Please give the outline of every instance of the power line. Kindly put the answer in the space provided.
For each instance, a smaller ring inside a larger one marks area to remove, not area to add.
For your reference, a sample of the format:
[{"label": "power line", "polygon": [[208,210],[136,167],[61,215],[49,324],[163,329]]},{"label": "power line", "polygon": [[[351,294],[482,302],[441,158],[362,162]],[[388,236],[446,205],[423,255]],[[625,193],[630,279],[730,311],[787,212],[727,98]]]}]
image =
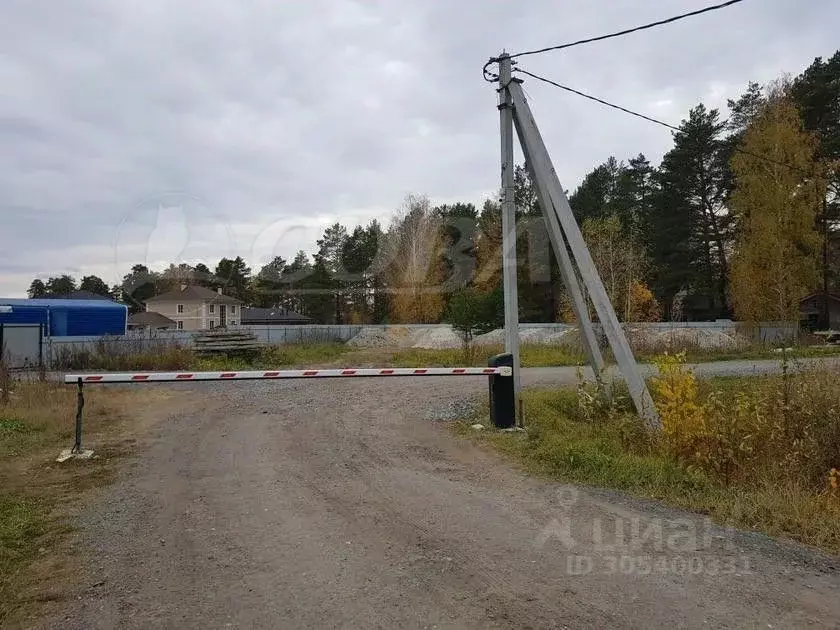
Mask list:
[{"label": "power line", "polygon": [[[699,15],[729,7],[745,0],[729,0],[725,2],[668,18],[626,29],[616,32],[549,47],[521,52],[510,55],[511,59],[528,55],[540,54],[546,52],[565,49],[581,45],[605,40],[622,36],[668,24]],[[499,57],[493,57],[483,67],[484,78],[489,82],[495,81],[498,77],[488,72],[487,68],[492,64],[499,61]]]},{"label": "power line", "polygon": [[[513,71],[529,76],[558,88],[608,107],[653,123],[677,132],[683,132],[681,128],[660,120],[615,104],[556,82],[523,69],[514,67]],[[793,165],[734,146],[733,151],[756,158],[776,165],[785,167],[809,176],[815,175],[813,172],[805,170]]]},{"label": "power line", "polygon": [[668,24],[688,18],[726,8],[744,1],[745,0],[728,0],[728,1],[701,9],[635,27],[612,33],[539,49],[521,52],[510,55],[511,58],[515,58],[528,55],[539,54],[551,51],[564,49],[576,46],[614,38]]},{"label": "power line", "polygon": [[527,75],[533,78],[569,92],[583,97],[608,107],[618,110],[633,116],[646,120],[675,131],[682,131],[679,127],[670,124],[643,114],[628,109],[596,97],[561,84],[523,69],[515,68],[514,71],[523,74]]}]

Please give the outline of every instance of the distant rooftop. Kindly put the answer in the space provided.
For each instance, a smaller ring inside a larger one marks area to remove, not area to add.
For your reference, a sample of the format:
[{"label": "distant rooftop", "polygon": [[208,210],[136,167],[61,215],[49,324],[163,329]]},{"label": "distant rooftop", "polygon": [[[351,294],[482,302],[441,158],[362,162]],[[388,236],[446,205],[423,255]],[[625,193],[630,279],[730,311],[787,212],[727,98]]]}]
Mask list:
[{"label": "distant rooftop", "polygon": [[243,304],[241,300],[198,285],[185,285],[178,288],[150,298],[145,303],[188,301],[210,301],[215,303],[232,304]]},{"label": "distant rooftop", "polygon": [[261,322],[276,323],[287,323],[291,322],[302,323],[309,323],[313,321],[310,317],[295,312],[290,310],[278,307],[273,308],[243,307],[241,311],[241,323],[246,324],[257,321]]},{"label": "distant rooftop", "polygon": [[128,321],[128,326],[162,327],[177,327],[177,322],[159,313],[150,311],[142,311],[129,316]]}]

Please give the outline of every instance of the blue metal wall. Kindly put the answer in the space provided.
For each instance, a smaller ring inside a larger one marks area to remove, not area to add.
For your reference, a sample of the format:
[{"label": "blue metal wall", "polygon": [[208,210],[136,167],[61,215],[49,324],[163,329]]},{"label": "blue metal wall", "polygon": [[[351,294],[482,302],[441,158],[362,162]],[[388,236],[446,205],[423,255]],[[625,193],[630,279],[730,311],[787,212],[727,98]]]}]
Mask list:
[{"label": "blue metal wall", "polygon": [[102,300],[48,300],[6,299],[0,298],[0,323],[36,323],[44,325],[50,336],[75,336],[124,335],[126,331],[127,315],[127,306],[110,301]]},{"label": "blue metal wall", "polygon": [[48,321],[48,308],[44,306],[26,306],[10,305],[7,301],[0,298],[0,323],[11,324],[40,324],[46,329]]}]

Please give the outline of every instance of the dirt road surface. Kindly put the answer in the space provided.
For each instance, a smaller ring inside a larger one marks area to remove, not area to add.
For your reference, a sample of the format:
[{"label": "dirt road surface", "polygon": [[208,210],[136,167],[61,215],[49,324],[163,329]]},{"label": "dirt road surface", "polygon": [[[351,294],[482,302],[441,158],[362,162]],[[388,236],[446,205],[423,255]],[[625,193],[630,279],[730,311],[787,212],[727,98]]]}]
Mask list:
[{"label": "dirt road surface", "polygon": [[[573,488],[530,477],[466,440],[454,437],[445,422],[434,421],[487,387],[483,379],[429,377],[182,385],[202,394],[200,406],[158,424],[121,478],[81,519],[80,542],[88,557],[86,573],[59,618],[44,621],[43,627],[96,628],[745,628],[840,627],[840,562],[796,546],[710,526],[702,518],[602,491]],[[567,372],[523,371],[524,384],[554,382]]]}]

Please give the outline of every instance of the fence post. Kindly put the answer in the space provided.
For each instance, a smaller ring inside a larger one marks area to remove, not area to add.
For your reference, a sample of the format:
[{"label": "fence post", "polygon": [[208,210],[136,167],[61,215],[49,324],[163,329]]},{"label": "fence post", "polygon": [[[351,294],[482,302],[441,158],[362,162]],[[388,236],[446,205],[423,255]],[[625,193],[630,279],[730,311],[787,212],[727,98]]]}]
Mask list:
[{"label": "fence post", "polygon": [[75,442],[71,453],[76,454],[82,453],[82,426],[83,410],[85,402],[84,400],[83,381],[79,377],[78,382],[77,407],[75,426]]},{"label": "fence post", "polygon": [[[513,375],[509,376],[490,375],[489,379],[490,417],[493,425],[498,428],[511,428],[515,426],[516,420],[516,401],[514,381]],[[513,355],[509,353],[503,353],[491,357],[488,362],[489,367],[497,367],[508,366],[515,370]]]}]

